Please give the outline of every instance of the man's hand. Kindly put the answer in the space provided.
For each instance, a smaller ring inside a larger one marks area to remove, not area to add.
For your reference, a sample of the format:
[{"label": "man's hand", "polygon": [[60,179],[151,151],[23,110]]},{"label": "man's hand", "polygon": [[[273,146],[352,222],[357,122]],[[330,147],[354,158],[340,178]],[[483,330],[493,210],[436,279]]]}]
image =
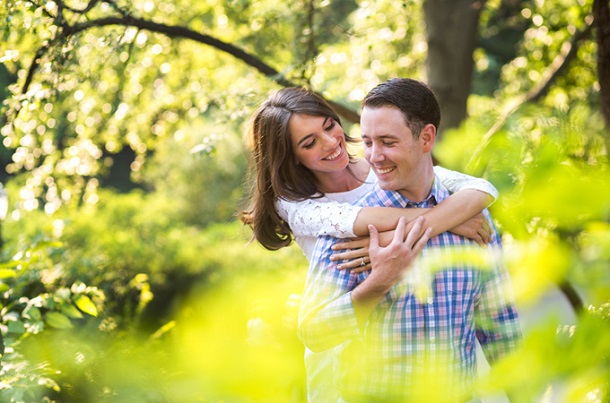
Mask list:
[{"label": "man's hand", "polygon": [[352,291],[351,297],[359,324],[363,327],[370,313],[391,288],[395,284],[403,278],[410,268],[411,264],[427,242],[432,228],[423,229],[424,217],[419,217],[405,239],[406,225],[406,220],[403,216],[399,221],[391,243],[386,247],[380,247],[379,242],[379,233],[373,225],[369,225],[370,238],[369,255],[371,260],[372,272],[365,280]]},{"label": "man's hand", "polygon": [[432,228],[423,229],[424,219],[421,215],[416,221],[409,233],[405,235],[406,227],[406,219],[402,218],[399,221],[391,243],[386,247],[379,246],[379,235],[377,230],[373,225],[369,225],[370,236],[369,255],[371,260],[372,272],[368,281],[374,281],[380,289],[385,290],[384,294],[389,291],[391,287],[403,278],[407,273],[410,268],[413,261],[428,241]]}]

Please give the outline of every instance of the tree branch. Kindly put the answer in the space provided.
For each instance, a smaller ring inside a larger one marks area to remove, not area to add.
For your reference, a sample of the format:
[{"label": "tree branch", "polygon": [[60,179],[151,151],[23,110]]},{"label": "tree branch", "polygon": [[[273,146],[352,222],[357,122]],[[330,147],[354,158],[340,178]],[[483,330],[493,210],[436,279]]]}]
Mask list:
[{"label": "tree branch", "polygon": [[473,153],[467,167],[472,168],[482,152],[487,146],[492,138],[504,125],[509,118],[520,108],[527,103],[536,101],[546,95],[552,86],[557,80],[566,70],[569,64],[576,56],[581,41],[591,36],[593,20],[586,21],[586,26],[581,32],[576,32],[569,43],[565,43],[560,54],[555,57],[545,74],[546,78],[542,80],[539,84],[535,86],[529,91],[508,104],[504,109],[499,118],[483,137],[480,143]]},{"label": "tree branch", "polygon": [[[107,17],[88,21],[71,25],[64,25],[64,32],[66,36],[74,35],[94,27],[102,27],[114,25],[131,26],[146,30],[153,32],[160,33],[172,38],[185,38],[193,40],[200,43],[206,44],[231,55],[257,70],[280,85],[286,87],[296,86],[296,84],[286,78],[278,71],[255,56],[235,46],[208,35],[197,32],[185,27],[179,26],[174,26],[155,22],[132,16],[126,15],[121,17]],[[349,121],[355,123],[359,123],[359,114],[349,108],[330,100],[328,101],[339,114]]]},{"label": "tree branch", "polygon": [[[598,50],[597,54],[598,70],[598,76],[600,87],[601,110],[606,126],[607,131],[610,131],[610,6],[608,0],[594,0],[593,7],[593,12],[597,30],[596,35],[596,39]],[[606,135],[606,147],[610,150],[610,137]]]}]

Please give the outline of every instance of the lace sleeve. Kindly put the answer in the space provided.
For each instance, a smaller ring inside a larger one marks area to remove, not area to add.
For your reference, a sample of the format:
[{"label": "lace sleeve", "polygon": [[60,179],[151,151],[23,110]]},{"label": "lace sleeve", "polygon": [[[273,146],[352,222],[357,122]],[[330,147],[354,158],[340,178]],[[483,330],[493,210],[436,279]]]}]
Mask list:
[{"label": "lace sleeve", "polygon": [[278,213],[289,225],[294,236],[311,236],[315,237],[319,236],[328,235],[340,238],[354,237],[353,226],[361,207],[353,206],[349,204],[323,200],[311,199],[296,202],[279,199],[276,204]]},{"label": "lace sleeve", "polygon": [[496,201],[499,195],[499,193],[495,187],[491,183],[486,180],[443,168],[439,166],[435,166],[434,171],[444,186],[448,189],[451,194],[463,189],[475,189],[486,193],[492,196],[494,199],[492,203]]}]

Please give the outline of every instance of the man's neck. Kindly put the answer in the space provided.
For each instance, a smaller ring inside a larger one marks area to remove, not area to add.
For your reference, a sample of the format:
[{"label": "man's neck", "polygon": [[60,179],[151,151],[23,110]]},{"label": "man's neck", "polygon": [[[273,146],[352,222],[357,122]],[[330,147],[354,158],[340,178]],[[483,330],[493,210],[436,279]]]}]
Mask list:
[{"label": "man's neck", "polygon": [[435,177],[432,163],[428,164],[421,171],[415,175],[412,184],[407,188],[397,190],[402,196],[413,202],[420,202],[426,200],[429,196],[431,192]]}]

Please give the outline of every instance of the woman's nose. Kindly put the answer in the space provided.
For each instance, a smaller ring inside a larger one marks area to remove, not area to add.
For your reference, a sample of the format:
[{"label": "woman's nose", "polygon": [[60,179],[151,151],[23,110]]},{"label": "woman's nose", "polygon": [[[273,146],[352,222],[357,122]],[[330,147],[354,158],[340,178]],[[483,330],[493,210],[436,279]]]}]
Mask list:
[{"label": "woman's nose", "polygon": [[339,140],[334,136],[328,133],[326,133],[322,138],[325,148],[333,148],[338,144]]}]

